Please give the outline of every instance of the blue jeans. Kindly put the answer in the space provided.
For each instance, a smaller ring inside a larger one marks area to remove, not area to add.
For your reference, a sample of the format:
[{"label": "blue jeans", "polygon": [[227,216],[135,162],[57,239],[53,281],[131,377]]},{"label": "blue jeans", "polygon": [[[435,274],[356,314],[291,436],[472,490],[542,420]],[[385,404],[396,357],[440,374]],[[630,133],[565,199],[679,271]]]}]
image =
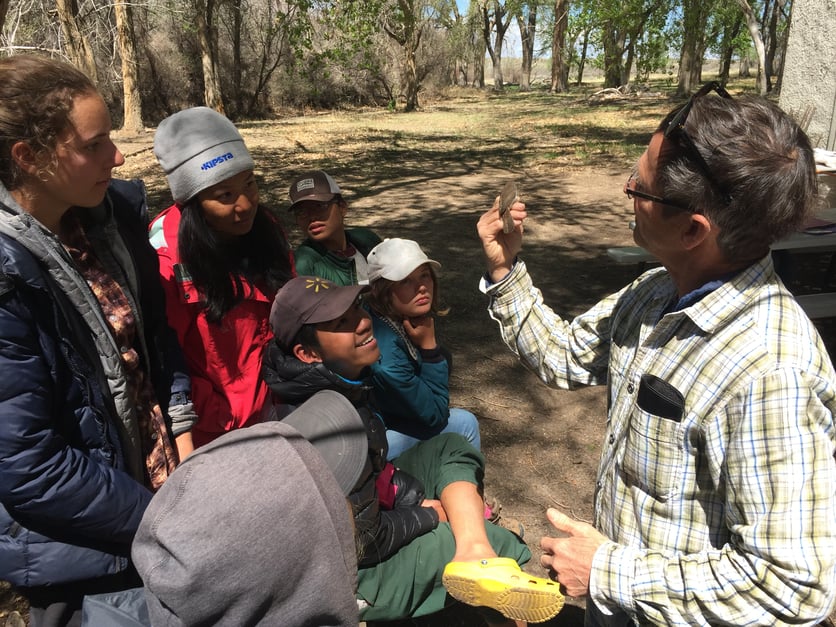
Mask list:
[{"label": "blue jeans", "polygon": [[[474,448],[481,451],[481,443],[478,420],[474,414],[462,408],[451,407],[446,427],[436,433],[457,433],[465,437]],[[388,461],[400,455],[405,451],[422,440],[393,430],[387,430],[387,439],[389,448]]]}]

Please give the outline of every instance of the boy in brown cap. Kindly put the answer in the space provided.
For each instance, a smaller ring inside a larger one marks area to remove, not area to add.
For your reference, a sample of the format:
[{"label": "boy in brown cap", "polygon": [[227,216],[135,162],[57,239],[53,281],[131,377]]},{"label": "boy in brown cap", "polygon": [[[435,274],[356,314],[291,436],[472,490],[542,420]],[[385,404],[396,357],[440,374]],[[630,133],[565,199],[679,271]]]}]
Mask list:
[{"label": "boy in brown cap", "polygon": [[555,583],[528,575],[518,567],[530,560],[530,551],[519,537],[484,520],[484,505],[481,494],[485,458],[459,434],[442,434],[417,444],[388,464],[384,423],[369,402],[369,368],[380,356],[369,315],[359,301],[366,286],[341,286],[318,277],[302,276],[290,280],[276,295],[269,320],[275,335],[264,355],[264,377],[271,389],[283,400],[295,405],[326,390],[335,390],[350,399],[366,423],[368,467],[348,496],[353,511],[358,544],[358,598],[361,602],[361,621],[390,621],[436,613],[444,608],[450,595],[469,604],[484,607],[486,621],[492,625],[521,625],[528,621],[545,621],[561,609],[564,599]]}]

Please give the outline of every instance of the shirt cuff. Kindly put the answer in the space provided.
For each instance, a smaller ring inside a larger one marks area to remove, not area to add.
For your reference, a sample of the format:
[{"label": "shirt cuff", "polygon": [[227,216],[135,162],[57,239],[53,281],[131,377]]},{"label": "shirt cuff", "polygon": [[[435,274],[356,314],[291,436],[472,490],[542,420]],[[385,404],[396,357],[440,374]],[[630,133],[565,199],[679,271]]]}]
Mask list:
[{"label": "shirt cuff", "polygon": [[168,407],[168,414],[171,421],[171,432],[174,438],[190,430],[198,422],[198,417],[194,410],[193,402],[186,402]]},{"label": "shirt cuff", "polygon": [[434,363],[439,363],[445,360],[443,349],[437,344],[436,348],[430,349],[423,349],[419,348],[418,351],[422,358],[425,362]]},{"label": "shirt cuff", "polygon": [[482,293],[489,294],[495,287],[500,285],[507,281],[514,273],[514,272],[517,267],[518,258],[515,258],[508,273],[499,280],[495,282],[492,280],[487,272],[481,277],[480,281],[479,288]]},{"label": "shirt cuff", "polygon": [[619,610],[632,614],[634,602],[632,591],[637,554],[635,550],[617,544],[613,542],[606,542],[600,546],[594,555],[590,574],[589,593],[591,599],[603,615],[610,616]]}]

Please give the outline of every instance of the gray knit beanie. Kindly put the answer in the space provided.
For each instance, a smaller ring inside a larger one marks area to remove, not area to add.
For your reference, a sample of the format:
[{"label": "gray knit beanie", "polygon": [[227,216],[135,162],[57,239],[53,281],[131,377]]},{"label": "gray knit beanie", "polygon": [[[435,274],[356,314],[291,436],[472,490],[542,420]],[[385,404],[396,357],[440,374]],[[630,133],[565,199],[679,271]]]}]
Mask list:
[{"label": "gray knit beanie", "polygon": [[183,204],[199,192],[246,170],[254,168],[254,163],[239,132],[231,121],[221,114],[207,107],[194,107],[174,114],[163,120],[159,125],[154,138],[154,152],[167,177],[170,189],[175,202]]}]

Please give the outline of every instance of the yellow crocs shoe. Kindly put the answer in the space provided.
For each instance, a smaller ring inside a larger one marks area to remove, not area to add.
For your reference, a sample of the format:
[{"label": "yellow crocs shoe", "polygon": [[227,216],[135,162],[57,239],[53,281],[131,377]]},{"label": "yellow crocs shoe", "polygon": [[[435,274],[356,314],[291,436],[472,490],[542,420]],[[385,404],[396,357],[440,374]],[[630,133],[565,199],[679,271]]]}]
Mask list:
[{"label": "yellow crocs shoe", "polygon": [[522,571],[516,562],[509,558],[491,558],[478,561],[456,562],[449,562],[443,572],[442,583],[452,597],[469,605],[489,607],[498,611],[507,618],[535,623],[545,621],[555,616],[563,607],[565,601],[558,584],[547,579],[532,576]]}]

